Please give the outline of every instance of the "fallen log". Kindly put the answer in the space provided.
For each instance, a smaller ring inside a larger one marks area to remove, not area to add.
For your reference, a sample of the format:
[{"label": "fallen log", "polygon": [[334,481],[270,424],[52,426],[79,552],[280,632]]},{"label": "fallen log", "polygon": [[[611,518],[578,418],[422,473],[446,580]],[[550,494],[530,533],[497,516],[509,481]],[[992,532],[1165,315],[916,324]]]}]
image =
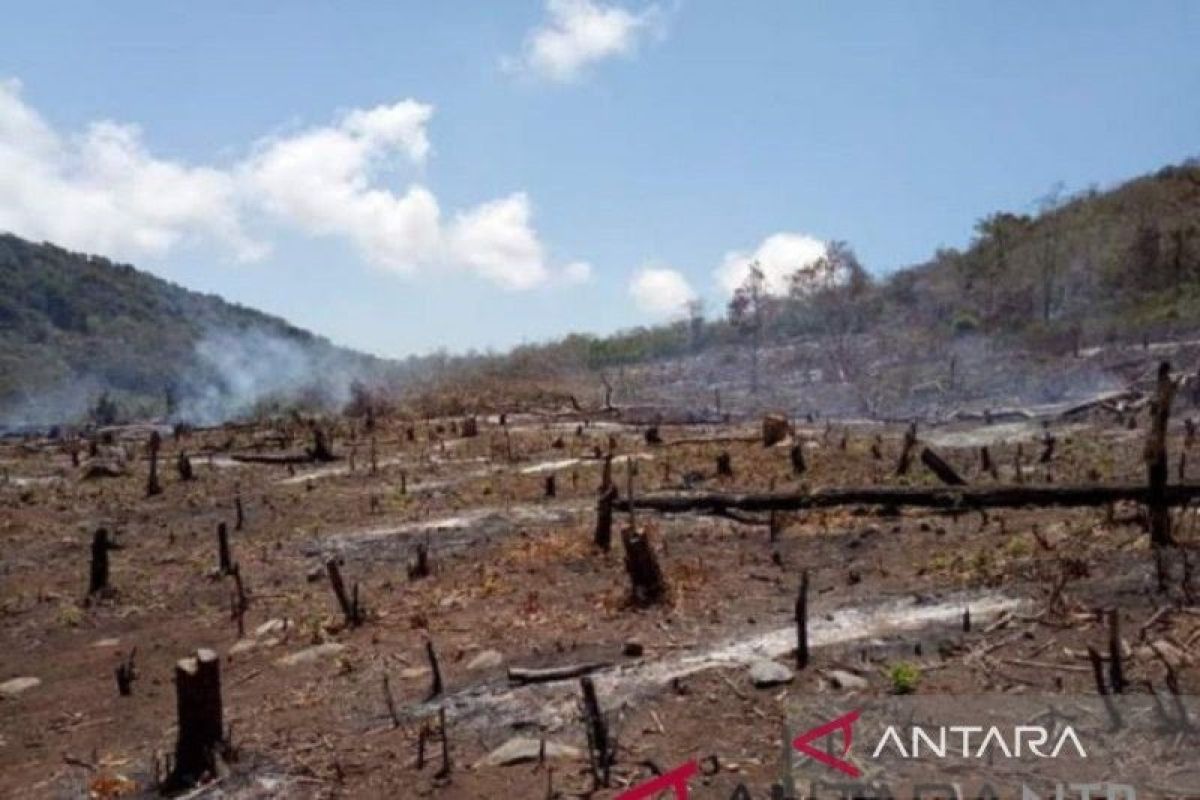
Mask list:
[{"label": "fallen log", "polygon": [[929,469],[945,484],[955,486],[960,486],[968,484],[953,468],[930,448],[926,446],[919,455],[923,464]]},{"label": "fallen log", "polygon": [[[318,459],[314,458],[309,452],[302,453],[230,453],[229,458],[234,461],[246,463],[273,464],[277,465],[317,463]],[[332,458],[337,461],[337,455]]]},{"label": "fallen log", "polygon": [[[1147,502],[1150,492],[1145,484],[1091,484],[1074,486],[1046,485],[1020,485],[952,488],[858,487],[820,489],[807,493],[716,493],[648,494],[633,499],[634,508],[670,513],[723,513],[733,510],[748,512],[791,511],[857,505],[896,507],[907,506],[950,510],[983,508],[1056,507],[1097,507],[1120,501]],[[1200,498],[1200,484],[1164,486],[1162,500],[1168,505],[1178,506]],[[628,510],[630,500],[619,499],[614,502],[615,510]]]},{"label": "fallen log", "polygon": [[610,663],[600,662],[593,662],[544,668],[530,668],[508,667],[508,677],[511,682],[520,684],[552,682],[582,677],[596,671],[609,667]]}]

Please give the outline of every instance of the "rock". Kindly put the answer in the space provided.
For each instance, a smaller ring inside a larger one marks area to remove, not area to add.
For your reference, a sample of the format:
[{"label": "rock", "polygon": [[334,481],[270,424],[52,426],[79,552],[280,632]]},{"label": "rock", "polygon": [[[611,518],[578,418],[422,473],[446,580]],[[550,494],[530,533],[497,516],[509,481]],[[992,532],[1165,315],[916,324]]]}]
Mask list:
[{"label": "rock", "polygon": [[0,684],[0,696],[7,698],[14,698],[28,690],[36,687],[41,684],[40,678],[28,676],[11,679]]},{"label": "rock", "polygon": [[826,672],[826,677],[832,687],[836,689],[858,690],[868,688],[869,684],[868,680],[854,673],[844,670],[834,669]]},{"label": "rock", "polygon": [[499,652],[493,649],[490,649],[479,652],[467,665],[467,670],[477,670],[492,669],[500,667],[504,662],[504,656]]},{"label": "rock", "polygon": [[247,652],[254,649],[257,645],[257,641],[250,639],[241,639],[229,648],[228,655],[232,656]]},{"label": "rock", "polygon": [[287,629],[290,625],[290,620],[275,618],[262,623],[255,630],[255,637],[260,638],[272,634],[281,633]]},{"label": "rock", "polygon": [[[538,760],[542,751],[542,740],[525,737],[516,737],[506,742],[479,761],[475,766],[482,767],[506,766]],[[550,741],[545,741],[544,752],[546,760],[579,760],[583,755],[579,749]]]},{"label": "rock", "polygon": [[277,659],[276,663],[281,666],[288,667],[316,662],[321,659],[338,655],[346,649],[345,645],[334,642],[330,642],[312,646]]},{"label": "rock", "polygon": [[795,678],[792,670],[776,662],[765,659],[761,659],[750,665],[749,672],[751,681],[756,688],[767,688],[791,682]]}]

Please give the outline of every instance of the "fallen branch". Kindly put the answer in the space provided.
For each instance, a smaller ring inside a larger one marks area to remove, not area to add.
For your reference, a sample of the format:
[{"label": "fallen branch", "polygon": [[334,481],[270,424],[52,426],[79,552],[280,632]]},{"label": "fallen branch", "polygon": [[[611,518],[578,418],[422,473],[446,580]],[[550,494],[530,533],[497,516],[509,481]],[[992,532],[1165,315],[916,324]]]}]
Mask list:
[{"label": "fallen branch", "polygon": [[610,664],[602,662],[585,663],[545,668],[532,668],[510,667],[508,671],[508,677],[511,682],[524,684],[531,683],[543,683],[578,678],[609,666]]}]

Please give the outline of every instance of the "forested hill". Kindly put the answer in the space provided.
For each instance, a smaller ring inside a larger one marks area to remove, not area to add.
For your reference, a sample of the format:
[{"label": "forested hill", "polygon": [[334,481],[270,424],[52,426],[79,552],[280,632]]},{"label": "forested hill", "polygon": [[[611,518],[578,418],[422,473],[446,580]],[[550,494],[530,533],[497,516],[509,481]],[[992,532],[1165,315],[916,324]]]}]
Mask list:
[{"label": "forested hill", "polygon": [[342,396],[350,380],[379,366],[377,360],[339,347],[281,319],[184,288],[128,266],[7,235],[0,235],[0,423],[11,425],[61,421],[82,415],[103,399],[105,415],[168,416],[185,413],[194,419],[213,420],[249,410],[254,404],[301,392]]}]

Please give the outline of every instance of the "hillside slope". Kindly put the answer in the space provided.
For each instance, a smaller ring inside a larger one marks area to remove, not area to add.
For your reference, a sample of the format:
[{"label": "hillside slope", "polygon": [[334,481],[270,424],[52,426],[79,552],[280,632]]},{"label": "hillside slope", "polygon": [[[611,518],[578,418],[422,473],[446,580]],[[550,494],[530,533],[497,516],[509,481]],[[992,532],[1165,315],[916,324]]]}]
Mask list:
[{"label": "hillside slope", "polygon": [[0,235],[0,422],[12,425],[60,421],[81,415],[106,391],[125,413],[213,421],[248,409],[273,397],[305,391],[334,400],[347,392],[349,381],[381,366],[378,360],[336,346],[281,319],[184,288],[128,266],[7,235]]}]

